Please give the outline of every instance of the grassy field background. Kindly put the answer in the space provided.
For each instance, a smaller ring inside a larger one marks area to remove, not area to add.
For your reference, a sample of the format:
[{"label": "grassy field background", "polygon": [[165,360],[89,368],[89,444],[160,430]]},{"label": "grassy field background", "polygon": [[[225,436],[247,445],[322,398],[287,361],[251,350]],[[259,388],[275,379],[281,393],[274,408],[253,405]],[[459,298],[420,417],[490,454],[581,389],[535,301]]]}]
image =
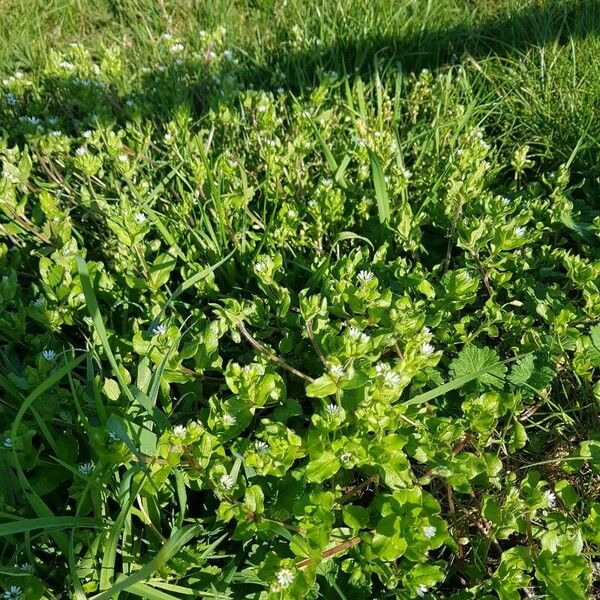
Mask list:
[{"label": "grassy field background", "polygon": [[224,26],[226,44],[244,56],[237,73],[247,85],[276,89],[282,86],[296,94],[308,89],[328,70],[345,73],[401,70],[405,73],[464,63],[483,103],[489,106],[489,123],[503,136],[533,144],[537,155],[564,160],[577,148],[582,170],[596,169],[593,149],[599,139],[598,110],[598,28],[600,8],[595,0],[558,1],[440,1],[372,2],[348,1],[344,3],[268,2],[197,2],[116,0],[112,2],[37,0],[26,3],[15,0],[4,0],[0,34],[4,42],[0,50],[0,70],[9,75],[16,68],[31,69],[34,73],[47,63],[49,52],[80,42],[92,51],[111,44],[123,49],[125,86],[143,86],[143,66],[152,69],[157,60],[157,46],[161,35],[167,32],[183,40],[191,52],[202,47],[201,32]]},{"label": "grassy field background", "polygon": [[0,442],[0,587],[6,600],[144,598],[354,599],[399,598],[586,600],[598,596],[600,505],[600,290],[600,2],[591,0],[339,0],[212,0],[0,0],[0,133],[2,168],[0,195],[0,390]]}]

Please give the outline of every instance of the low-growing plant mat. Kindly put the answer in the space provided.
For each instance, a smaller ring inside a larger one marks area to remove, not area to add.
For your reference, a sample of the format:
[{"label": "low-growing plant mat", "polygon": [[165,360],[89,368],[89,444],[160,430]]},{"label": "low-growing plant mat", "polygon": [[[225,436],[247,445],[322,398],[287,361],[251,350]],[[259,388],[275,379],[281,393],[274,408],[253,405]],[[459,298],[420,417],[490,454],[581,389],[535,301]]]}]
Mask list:
[{"label": "low-growing plant mat", "polygon": [[0,95],[0,589],[4,599],[299,599],[446,598],[455,600],[584,599],[596,597],[600,532],[600,246],[598,5],[594,2],[337,2],[97,2],[5,2]]}]

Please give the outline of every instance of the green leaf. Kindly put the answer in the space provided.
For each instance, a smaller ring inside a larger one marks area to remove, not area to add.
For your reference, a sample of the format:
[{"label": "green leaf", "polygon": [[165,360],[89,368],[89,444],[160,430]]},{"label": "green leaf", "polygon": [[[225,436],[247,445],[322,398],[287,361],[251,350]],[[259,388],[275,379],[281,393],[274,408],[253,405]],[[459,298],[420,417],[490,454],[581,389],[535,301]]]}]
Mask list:
[{"label": "green leaf", "polygon": [[154,290],[156,290],[166,283],[169,279],[170,275],[176,264],[176,258],[167,253],[162,253],[156,257],[153,263],[149,268],[149,273],[150,287]]},{"label": "green leaf", "polygon": [[405,552],[408,547],[407,541],[400,533],[401,522],[399,517],[394,514],[392,514],[382,518],[377,525],[375,533],[372,539],[371,546],[374,553],[385,561],[394,561],[401,557]]},{"label": "green leaf", "polygon": [[306,395],[309,397],[313,397],[320,398],[335,394],[337,387],[335,382],[327,375],[323,375],[306,386]]},{"label": "green leaf", "polygon": [[338,471],[341,466],[339,460],[334,453],[330,451],[326,451],[317,458],[310,461],[306,469],[306,476],[309,482],[319,483],[333,476]]},{"label": "green leaf", "polygon": [[600,324],[591,327],[589,334],[590,340],[590,345],[588,349],[588,356],[590,360],[595,367],[600,367]]},{"label": "green leaf", "polygon": [[374,247],[371,241],[367,238],[350,231],[342,231],[336,236],[335,240],[332,245],[331,252],[339,242],[350,239],[357,239],[366,242],[374,251]]},{"label": "green leaf", "polygon": [[567,508],[571,508],[575,507],[579,500],[578,494],[573,486],[566,480],[561,480],[555,483],[554,489],[556,494]]},{"label": "green leaf", "polygon": [[354,530],[358,530],[367,526],[369,520],[368,511],[364,508],[359,506],[350,505],[342,507],[342,517],[346,525]]},{"label": "green leaf", "polygon": [[245,507],[251,512],[259,514],[264,512],[264,494],[261,487],[257,485],[252,485],[247,488],[245,492],[244,503]]},{"label": "green leaf", "polygon": [[113,379],[109,378],[105,378],[103,386],[103,390],[105,394],[110,400],[115,401],[119,399],[121,392],[118,383]]},{"label": "green leaf", "polygon": [[500,361],[497,352],[487,347],[478,347],[474,345],[468,345],[463,348],[456,359],[453,360],[450,365],[450,374],[453,380],[459,380],[466,377],[473,376],[473,380],[477,383],[479,387],[485,387],[502,388],[504,379],[504,375],[507,369]]},{"label": "green leaf", "polygon": [[536,356],[533,352],[522,357],[513,367],[507,378],[514,386],[523,390],[525,396],[529,396],[544,389],[551,383],[555,376],[555,372],[541,356]]}]

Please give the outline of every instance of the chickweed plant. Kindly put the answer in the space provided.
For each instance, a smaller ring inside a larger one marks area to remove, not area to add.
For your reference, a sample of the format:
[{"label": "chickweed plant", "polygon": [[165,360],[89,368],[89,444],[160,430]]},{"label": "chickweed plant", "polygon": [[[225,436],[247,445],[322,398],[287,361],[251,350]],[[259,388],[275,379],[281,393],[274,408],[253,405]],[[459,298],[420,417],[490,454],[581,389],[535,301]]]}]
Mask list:
[{"label": "chickweed plant", "polygon": [[[0,341],[0,588],[6,600],[147,598],[292,599],[446,598],[455,600],[590,599],[600,543],[600,213],[596,185],[573,167],[573,156],[546,155],[515,132],[504,134],[480,64],[472,60],[414,73],[372,61],[369,75],[340,67],[317,71],[316,84],[291,92],[276,79],[250,87],[238,74],[247,57],[229,45],[223,27],[203,32],[191,50],[186,39],[165,31],[138,79],[126,75],[122,48],[110,44],[93,53],[80,43],[49,55],[42,69],[8,74],[0,89]],[[317,43],[299,28],[290,32],[290,44]]]}]

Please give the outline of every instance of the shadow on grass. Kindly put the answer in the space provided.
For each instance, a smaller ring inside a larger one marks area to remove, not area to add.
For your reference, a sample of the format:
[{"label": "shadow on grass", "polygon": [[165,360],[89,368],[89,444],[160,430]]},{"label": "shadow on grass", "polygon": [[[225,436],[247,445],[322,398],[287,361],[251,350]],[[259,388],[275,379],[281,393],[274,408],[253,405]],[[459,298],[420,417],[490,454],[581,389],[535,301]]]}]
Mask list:
[{"label": "shadow on grass", "polygon": [[76,77],[45,77],[45,96],[28,100],[11,113],[0,114],[0,125],[10,133],[15,129],[16,120],[26,121],[28,117],[38,114],[60,114],[62,129],[75,136],[99,122],[116,122],[121,124],[133,119],[149,119],[158,124],[168,122],[179,109],[186,107],[194,118],[202,117],[213,103],[234,101],[240,91],[251,89],[274,91],[280,88],[298,95],[313,88],[331,71],[343,74],[359,73],[368,77],[375,69],[382,70],[391,67],[406,73],[417,72],[423,69],[435,69],[458,62],[468,56],[477,61],[490,56],[514,58],[531,48],[554,43],[563,45],[572,40],[600,34],[600,0],[576,0],[569,3],[539,0],[516,12],[509,12],[472,26],[465,25],[422,31],[407,37],[369,35],[359,38],[343,38],[331,45],[314,45],[298,51],[282,44],[262,65],[250,62],[230,63],[221,60],[215,69],[209,60],[180,60],[142,73],[135,90],[126,97],[110,86],[103,87],[83,82]]},{"label": "shadow on grass", "polygon": [[334,70],[347,72],[371,70],[375,63],[383,66],[392,65],[400,68],[404,73],[436,68],[454,63],[467,55],[477,60],[492,56],[514,58],[535,46],[544,46],[554,43],[561,45],[567,44],[570,39],[580,39],[593,35],[600,35],[600,2],[596,0],[576,0],[567,4],[561,2],[540,0],[537,4],[526,7],[517,12],[509,12],[473,26],[464,25],[423,31],[417,34],[406,37],[368,35],[361,38],[340,39],[337,43],[325,47],[317,46],[298,52],[282,52],[273,55],[267,64],[243,70],[241,74],[245,80],[263,86],[269,82],[273,73],[282,72],[287,75],[285,87],[297,92],[316,83],[320,72]]}]

